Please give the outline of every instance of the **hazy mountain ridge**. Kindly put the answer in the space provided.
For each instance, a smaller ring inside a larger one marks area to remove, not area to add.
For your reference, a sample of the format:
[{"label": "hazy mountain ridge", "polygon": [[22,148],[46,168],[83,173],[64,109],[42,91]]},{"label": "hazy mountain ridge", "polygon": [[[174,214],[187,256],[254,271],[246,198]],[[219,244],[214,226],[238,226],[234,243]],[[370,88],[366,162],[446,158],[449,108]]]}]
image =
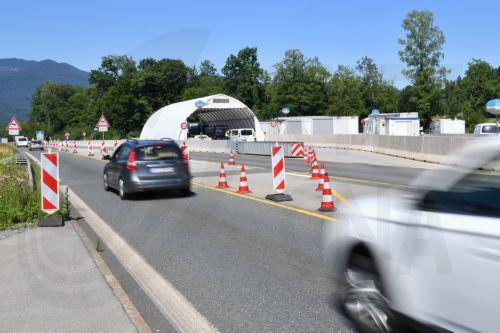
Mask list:
[{"label": "hazy mountain ridge", "polygon": [[21,121],[28,120],[29,114],[29,103],[31,96],[37,87],[47,80],[63,83],[82,85],[88,85],[88,77],[89,73],[79,69],[67,63],[60,63],[50,60],[35,61],[13,58],[8,58],[4,59],[0,59],[0,124],[8,121],[10,117],[15,116]]}]

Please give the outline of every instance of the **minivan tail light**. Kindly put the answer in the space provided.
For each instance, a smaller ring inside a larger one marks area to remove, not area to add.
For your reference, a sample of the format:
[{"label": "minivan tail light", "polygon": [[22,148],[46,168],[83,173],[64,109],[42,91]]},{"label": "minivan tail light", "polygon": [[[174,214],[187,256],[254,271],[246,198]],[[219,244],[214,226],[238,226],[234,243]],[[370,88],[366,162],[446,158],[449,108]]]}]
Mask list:
[{"label": "minivan tail light", "polygon": [[136,148],[132,149],[129,155],[127,162],[127,169],[132,171],[136,171],[137,169],[136,157],[136,153],[135,149]]}]

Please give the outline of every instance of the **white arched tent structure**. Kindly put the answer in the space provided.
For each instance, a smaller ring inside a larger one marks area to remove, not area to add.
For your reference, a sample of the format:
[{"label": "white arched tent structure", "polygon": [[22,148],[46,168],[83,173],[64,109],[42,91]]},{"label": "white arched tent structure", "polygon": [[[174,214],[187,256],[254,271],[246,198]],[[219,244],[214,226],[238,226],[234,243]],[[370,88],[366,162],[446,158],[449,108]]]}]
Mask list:
[{"label": "white arched tent structure", "polygon": [[259,122],[253,111],[240,101],[232,97],[222,94],[218,94],[168,105],[158,110],[148,119],[144,126],[140,135],[140,139],[155,139],[170,138],[176,140],[183,140],[187,138],[187,129],[182,129],[182,124],[187,122],[187,118],[192,114],[196,114],[202,123],[208,126],[227,126],[231,129],[246,128],[251,128],[255,130],[256,134],[256,139],[259,141],[263,140],[264,136]]}]

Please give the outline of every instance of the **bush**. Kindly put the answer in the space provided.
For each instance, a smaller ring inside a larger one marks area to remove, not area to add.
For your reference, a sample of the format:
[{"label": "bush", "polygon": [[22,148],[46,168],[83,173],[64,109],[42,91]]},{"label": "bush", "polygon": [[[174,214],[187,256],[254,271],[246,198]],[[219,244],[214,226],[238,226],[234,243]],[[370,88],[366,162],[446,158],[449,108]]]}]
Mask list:
[{"label": "bush", "polygon": [[[0,158],[0,230],[13,228],[19,223],[36,221],[43,214],[40,207],[39,183],[35,181],[35,191],[31,191],[28,182],[26,168],[17,166],[14,156],[11,151],[9,156]],[[33,179],[37,180],[36,175]]]}]

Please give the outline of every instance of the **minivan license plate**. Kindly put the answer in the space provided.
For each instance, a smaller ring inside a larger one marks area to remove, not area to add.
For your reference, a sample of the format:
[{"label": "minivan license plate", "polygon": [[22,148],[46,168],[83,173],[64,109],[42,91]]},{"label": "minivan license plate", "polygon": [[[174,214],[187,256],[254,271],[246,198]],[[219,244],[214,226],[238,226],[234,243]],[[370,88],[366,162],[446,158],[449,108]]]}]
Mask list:
[{"label": "minivan license plate", "polygon": [[174,171],[172,167],[163,167],[161,168],[152,168],[150,169],[151,173],[172,173]]}]

